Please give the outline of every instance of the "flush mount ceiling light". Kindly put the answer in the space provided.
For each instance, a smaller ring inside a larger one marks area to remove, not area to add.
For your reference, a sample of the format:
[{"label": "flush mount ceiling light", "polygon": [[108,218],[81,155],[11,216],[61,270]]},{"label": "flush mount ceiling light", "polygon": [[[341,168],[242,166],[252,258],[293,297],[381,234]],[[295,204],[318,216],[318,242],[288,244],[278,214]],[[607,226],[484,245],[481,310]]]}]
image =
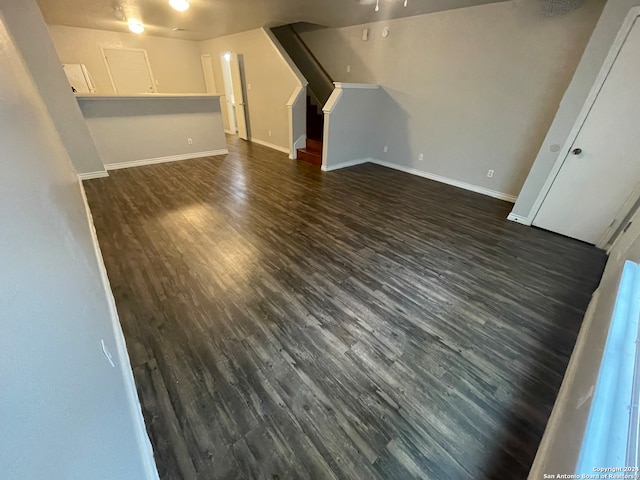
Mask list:
[{"label": "flush mount ceiling light", "polygon": [[178,11],[183,12],[189,9],[190,5],[188,0],[169,0],[169,5],[170,3],[171,7]]},{"label": "flush mount ceiling light", "polygon": [[134,33],[139,34],[143,33],[145,29],[143,24],[139,21],[138,20],[130,19],[128,22],[128,24],[130,31]]}]

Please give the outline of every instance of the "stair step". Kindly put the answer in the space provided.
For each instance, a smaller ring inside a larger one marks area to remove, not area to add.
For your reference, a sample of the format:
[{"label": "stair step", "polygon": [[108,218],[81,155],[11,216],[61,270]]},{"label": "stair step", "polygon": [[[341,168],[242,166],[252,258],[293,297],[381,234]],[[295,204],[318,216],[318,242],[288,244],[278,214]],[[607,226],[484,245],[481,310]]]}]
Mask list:
[{"label": "stair step", "polygon": [[323,144],[322,140],[317,139],[307,138],[306,143],[306,149],[310,151],[319,152],[321,155],[323,148]]},{"label": "stair step", "polygon": [[306,149],[298,149],[297,154],[298,160],[304,161],[310,163],[314,165],[322,165],[322,154],[319,152]]}]

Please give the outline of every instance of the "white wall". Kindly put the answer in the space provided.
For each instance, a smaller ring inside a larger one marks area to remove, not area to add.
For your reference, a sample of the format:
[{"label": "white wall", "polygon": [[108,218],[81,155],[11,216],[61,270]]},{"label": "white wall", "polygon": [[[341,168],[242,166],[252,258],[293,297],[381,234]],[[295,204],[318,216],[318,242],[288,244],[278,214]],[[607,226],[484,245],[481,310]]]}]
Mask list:
[{"label": "white wall", "polygon": [[[246,92],[250,126],[252,138],[287,149],[289,148],[289,122],[287,104],[291,96],[300,82],[298,78],[287,65],[264,31],[258,29],[205,41],[200,44],[202,54],[211,54],[216,85],[221,91],[224,85],[220,58],[223,53],[232,52],[243,56],[247,86],[252,85]],[[225,126],[228,130],[228,117],[226,113],[226,101],[223,96],[222,101]]]},{"label": "white wall", "polygon": [[294,91],[287,105],[289,113],[289,142],[290,158],[293,159],[297,158],[297,149],[306,147],[307,128],[307,121],[306,117],[307,111],[307,85],[300,85]]},{"label": "white wall", "polygon": [[384,93],[375,85],[360,86],[352,85],[342,85],[338,83],[336,87],[324,108],[325,115],[324,132],[323,164],[321,169],[328,171],[375,159],[382,148],[381,132],[384,121],[381,116],[381,109]]},{"label": "white wall", "polygon": [[0,7],[7,22],[6,27],[15,40],[17,46],[28,67],[32,71],[35,83],[52,119],[78,173],[94,172],[105,170],[62,69],[44,21],[35,0],[16,1],[10,0],[0,0]]},{"label": "white wall", "polygon": [[[125,163],[174,158],[195,158],[228,152],[225,138],[219,98],[198,96],[171,98],[162,97],[148,98],[79,98],[80,105],[97,147],[103,158],[107,169]],[[190,137],[192,144],[187,143]]]},{"label": "white wall", "polygon": [[[128,360],[122,341],[122,333],[112,310],[113,299],[104,286],[85,205],[75,170],[30,74],[5,26],[13,22],[17,13],[32,14],[33,2],[0,2],[0,166],[2,170],[0,177],[0,323],[0,476],[7,479],[134,480],[157,478]],[[102,351],[102,339],[114,357],[115,367],[111,366]],[[13,3],[11,15],[4,17],[5,7]]]},{"label": "white wall", "polygon": [[573,127],[609,51],[619,31],[626,16],[632,7],[640,6],[640,0],[610,0],[606,5],[572,79],[563,97],[551,126],[548,131],[513,210],[513,214],[532,221],[534,214],[532,208],[545,182],[558,158],[558,154],[553,152],[564,145],[568,138],[569,133]]},{"label": "white wall", "polygon": [[[541,14],[539,1],[519,0],[466,8],[366,25],[370,30],[370,41],[361,41],[362,26],[304,31],[300,34],[315,55],[336,81],[372,83],[380,84],[388,94],[388,123],[384,143],[389,146],[389,154],[380,153],[378,159],[511,196],[518,194],[604,4],[604,0],[587,0],[581,8],[566,14],[549,17]],[[384,26],[390,27],[390,36],[383,40],[381,33]],[[488,169],[496,170],[493,178],[487,178]],[[425,153],[424,161],[417,160],[420,153]]]},{"label": "white wall", "polygon": [[198,42],[150,36],[145,34],[140,35],[55,25],[50,25],[49,30],[56,49],[62,63],[76,64],[81,63],[86,65],[94,81],[98,93],[113,93],[113,88],[109,79],[107,68],[103,59],[100,48],[137,48],[146,50],[154,77],[158,83],[157,88],[158,93],[202,93],[206,92]]},{"label": "white wall", "polygon": [[623,267],[626,260],[631,260],[640,264],[640,209],[634,217],[630,228],[618,239],[611,252],[599,287],[596,291],[589,306],[558,396],[530,474],[529,479],[534,480],[542,478],[544,473],[574,473],[578,458],[591,406],[593,392],[596,384],[611,320]]}]

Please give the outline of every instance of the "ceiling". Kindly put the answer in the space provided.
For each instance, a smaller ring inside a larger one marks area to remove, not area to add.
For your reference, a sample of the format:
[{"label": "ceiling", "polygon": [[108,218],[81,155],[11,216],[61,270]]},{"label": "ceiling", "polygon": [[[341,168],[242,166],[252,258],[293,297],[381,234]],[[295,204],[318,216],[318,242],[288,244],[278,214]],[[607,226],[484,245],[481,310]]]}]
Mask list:
[{"label": "ceiling", "polygon": [[[375,0],[190,0],[191,8],[181,14],[170,7],[167,0],[37,0],[47,23],[51,25],[62,25],[123,32],[128,32],[126,21],[116,19],[116,8],[121,7],[124,16],[142,21],[146,28],[145,34],[159,36],[192,40],[202,40],[263,27],[271,27],[301,22],[333,27],[362,24],[375,21],[416,15],[496,2],[506,0],[408,0],[408,7],[403,7],[403,0],[380,0],[380,12],[374,12]],[[185,29],[178,32],[172,29]]]}]

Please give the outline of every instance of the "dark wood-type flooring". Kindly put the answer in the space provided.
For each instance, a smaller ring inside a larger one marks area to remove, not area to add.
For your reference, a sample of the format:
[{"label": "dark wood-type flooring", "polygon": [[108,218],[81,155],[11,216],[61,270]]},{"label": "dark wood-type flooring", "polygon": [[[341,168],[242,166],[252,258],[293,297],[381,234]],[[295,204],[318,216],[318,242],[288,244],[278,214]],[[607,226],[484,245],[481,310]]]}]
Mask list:
[{"label": "dark wood-type flooring", "polygon": [[290,161],[282,153],[231,139],[230,155],[116,171],[110,177],[85,183],[131,358],[140,399],[162,479],[525,479],[551,411],[591,293],[597,285],[606,259],[603,253],[585,244],[507,221],[508,203],[374,165],[364,165],[326,174],[311,165]]}]

